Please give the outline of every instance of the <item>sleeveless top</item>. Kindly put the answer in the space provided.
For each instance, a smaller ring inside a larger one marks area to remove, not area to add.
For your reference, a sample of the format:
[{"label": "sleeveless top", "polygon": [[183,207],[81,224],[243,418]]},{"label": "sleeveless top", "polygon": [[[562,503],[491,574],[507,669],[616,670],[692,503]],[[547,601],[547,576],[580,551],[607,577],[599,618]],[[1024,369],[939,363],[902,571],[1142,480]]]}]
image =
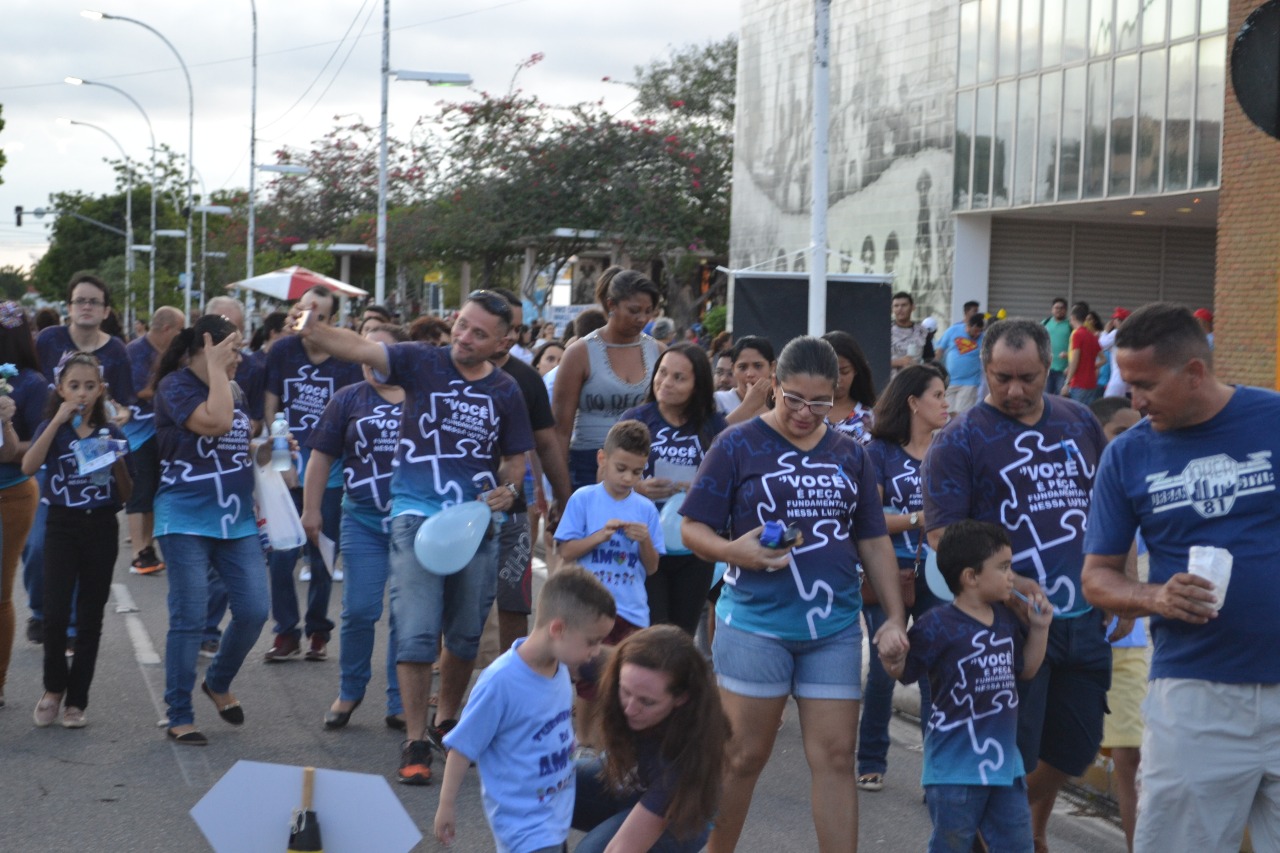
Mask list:
[{"label": "sleeveless top", "polygon": [[[571,450],[596,450],[602,447],[609,430],[625,411],[641,404],[646,396],[657,359],[659,350],[656,340],[642,332],[639,341],[629,344],[610,344],[604,341],[596,329],[584,338],[589,358],[589,375],[581,388],[570,446]],[[638,384],[625,383],[613,371],[607,354],[610,348],[640,347],[645,371],[644,377]]]}]

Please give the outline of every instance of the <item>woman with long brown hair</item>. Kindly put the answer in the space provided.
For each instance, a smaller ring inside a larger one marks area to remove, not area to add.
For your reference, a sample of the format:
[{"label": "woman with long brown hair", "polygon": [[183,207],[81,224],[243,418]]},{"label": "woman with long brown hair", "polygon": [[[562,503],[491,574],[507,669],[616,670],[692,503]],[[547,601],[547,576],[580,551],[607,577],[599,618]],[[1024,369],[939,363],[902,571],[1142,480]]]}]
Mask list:
[{"label": "woman with long brown hair", "polygon": [[603,749],[598,757],[578,761],[573,826],[587,833],[575,849],[579,853],[598,853],[607,849],[627,853],[659,849],[673,853],[695,853],[704,847],[719,803],[725,745],[729,736],[729,728],[709,666],[687,633],[673,625],[658,625],[641,630],[623,641],[609,660],[601,682],[598,713]]}]

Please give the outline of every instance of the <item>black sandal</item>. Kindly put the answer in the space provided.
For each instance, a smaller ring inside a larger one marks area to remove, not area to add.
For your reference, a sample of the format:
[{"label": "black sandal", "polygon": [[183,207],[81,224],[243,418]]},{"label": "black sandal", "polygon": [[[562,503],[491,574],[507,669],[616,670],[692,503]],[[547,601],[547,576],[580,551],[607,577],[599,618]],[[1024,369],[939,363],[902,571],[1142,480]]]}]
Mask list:
[{"label": "black sandal", "polygon": [[166,730],[167,737],[181,745],[194,746],[205,746],[209,743],[207,737],[201,732],[197,730],[189,731],[179,735],[171,728]]},{"label": "black sandal", "polygon": [[245,721],[244,713],[239,701],[235,701],[221,708],[206,681],[202,681],[201,686],[202,690],[213,702],[220,717],[226,722],[233,725],[242,725]]}]

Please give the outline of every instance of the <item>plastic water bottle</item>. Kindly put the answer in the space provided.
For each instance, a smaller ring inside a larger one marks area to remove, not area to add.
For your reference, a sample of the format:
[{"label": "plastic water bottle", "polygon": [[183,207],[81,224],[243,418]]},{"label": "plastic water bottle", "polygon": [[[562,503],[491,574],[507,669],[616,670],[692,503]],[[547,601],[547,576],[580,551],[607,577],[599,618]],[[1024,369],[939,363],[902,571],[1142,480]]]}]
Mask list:
[{"label": "plastic water bottle", "polygon": [[[112,465],[109,465],[93,471],[90,475],[90,480],[92,484],[100,486],[105,485],[110,482]],[[106,452],[110,446],[111,442],[110,433],[109,429],[104,428],[99,431],[96,441],[97,445],[94,452],[101,454]]]},{"label": "plastic water bottle", "polygon": [[286,471],[293,467],[293,463],[289,445],[289,424],[283,412],[276,414],[270,428],[270,433],[272,441],[271,469],[278,471]]}]

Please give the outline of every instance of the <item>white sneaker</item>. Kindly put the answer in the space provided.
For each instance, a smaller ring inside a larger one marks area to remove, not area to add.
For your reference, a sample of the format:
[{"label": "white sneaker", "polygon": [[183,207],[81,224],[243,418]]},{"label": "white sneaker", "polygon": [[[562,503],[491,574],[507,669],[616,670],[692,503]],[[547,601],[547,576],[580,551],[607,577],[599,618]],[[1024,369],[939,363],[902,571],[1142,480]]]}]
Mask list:
[{"label": "white sneaker", "polygon": [[299,580],[303,582],[309,582],[312,578],[311,571],[309,567],[304,567],[300,572],[299,576]]},{"label": "white sneaker", "polygon": [[332,574],[332,582],[342,582],[344,579],[344,573],[342,569],[335,569]]}]

